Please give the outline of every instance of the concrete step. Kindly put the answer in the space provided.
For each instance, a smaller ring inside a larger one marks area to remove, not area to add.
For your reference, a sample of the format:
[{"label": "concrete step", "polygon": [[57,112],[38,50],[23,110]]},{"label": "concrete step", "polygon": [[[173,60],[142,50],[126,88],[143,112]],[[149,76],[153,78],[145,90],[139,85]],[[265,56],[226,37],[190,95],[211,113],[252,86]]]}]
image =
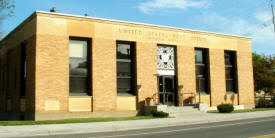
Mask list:
[{"label": "concrete step", "polygon": [[171,117],[181,117],[185,116],[194,115],[205,114],[203,112],[197,111],[195,112],[191,112],[177,113],[172,113],[168,115]]},{"label": "concrete step", "polygon": [[187,106],[189,107],[177,107],[173,106],[171,107],[167,107],[167,109],[176,110],[191,110],[196,108],[189,106],[191,107]]},{"label": "concrete step", "polygon": [[170,116],[173,117],[178,117],[182,116],[191,115],[201,114],[204,112],[201,112],[197,109],[199,108],[194,108],[194,106],[180,106],[182,107],[176,106],[159,105],[155,105],[157,106],[146,106],[145,109],[145,115],[150,115],[152,110],[163,111],[169,113]]},{"label": "concrete step", "polygon": [[193,106],[189,106],[179,107],[169,106],[171,107],[167,107],[167,111],[171,117],[179,117],[188,115],[192,115],[203,114],[203,112],[201,112],[197,109],[199,108],[194,108]]},{"label": "concrete step", "polygon": [[191,112],[195,112],[199,110],[193,107],[189,107],[185,106],[187,107],[167,107],[167,112],[170,113],[180,113]]},{"label": "concrete step", "polygon": [[189,110],[191,111],[168,111],[166,112],[170,114],[174,114],[187,113],[195,113],[200,111],[196,110],[191,110],[193,111]]},{"label": "concrete step", "polygon": [[188,112],[174,113],[169,113],[169,115],[180,115],[193,114],[200,114],[204,112],[196,111],[191,111],[193,112]]},{"label": "concrete step", "polygon": [[173,109],[167,109],[168,112],[184,112],[193,111],[197,111],[199,109],[175,109],[177,110]]}]

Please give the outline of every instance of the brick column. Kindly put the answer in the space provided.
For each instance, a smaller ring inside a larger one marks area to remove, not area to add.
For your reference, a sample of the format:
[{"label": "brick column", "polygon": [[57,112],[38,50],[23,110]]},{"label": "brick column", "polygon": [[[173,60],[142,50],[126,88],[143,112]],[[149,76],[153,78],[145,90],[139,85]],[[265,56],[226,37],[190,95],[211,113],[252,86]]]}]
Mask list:
[{"label": "brick column", "polygon": [[35,106],[36,112],[43,112],[56,111],[67,112],[68,110],[69,83],[69,36],[58,36],[50,34],[40,34],[37,36],[36,55],[36,71],[35,78],[36,76],[35,99]]},{"label": "brick column", "polygon": [[238,44],[237,61],[238,75],[238,79],[239,97],[239,104],[243,104],[248,106],[250,106],[246,108],[252,108],[255,106],[254,93],[254,88],[253,71],[252,60],[251,43],[246,41],[239,41]]},{"label": "brick column", "polygon": [[178,86],[183,86],[182,89],[178,89],[179,101],[179,105],[181,106],[183,105],[183,101],[189,97],[190,96],[192,96],[192,94],[185,94],[188,93],[196,93],[196,88],[195,65],[195,60],[194,47],[182,46],[177,46],[177,68],[178,82]]},{"label": "brick column", "polygon": [[225,103],[226,88],[225,75],[225,69],[224,54],[224,50],[222,49],[209,49],[210,65],[210,75],[211,101],[211,106],[216,106],[222,103]]},{"label": "brick column", "polygon": [[117,89],[116,82],[116,41],[114,40],[97,38],[93,38],[92,51],[92,76],[93,76],[92,80],[93,106],[93,111],[105,111],[116,110]]},{"label": "brick column", "polygon": [[137,76],[137,85],[141,86],[139,90],[137,96],[138,96],[137,105],[138,103],[138,108],[141,112],[145,102],[145,98],[151,96],[158,93],[157,86],[157,44],[153,43],[147,43],[137,42],[136,45],[136,56]]}]

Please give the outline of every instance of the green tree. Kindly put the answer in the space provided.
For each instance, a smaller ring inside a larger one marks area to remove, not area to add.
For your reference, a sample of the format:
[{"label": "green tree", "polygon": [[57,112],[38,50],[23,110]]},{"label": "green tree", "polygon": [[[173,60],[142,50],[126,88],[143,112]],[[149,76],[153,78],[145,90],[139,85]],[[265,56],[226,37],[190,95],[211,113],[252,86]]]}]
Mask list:
[{"label": "green tree", "polygon": [[275,56],[269,55],[270,56],[255,54],[257,53],[253,53],[253,63],[254,81],[255,91],[264,91],[269,93],[273,93],[275,89]]},{"label": "green tree", "polygon": [[[2,21],[5,19],[14,15],[14,10],[15,6],[14,4],[14,0],[0,0],[0,26],[2,25]],[[5,34],[3,30],[1,28],[0,33],[0,37],[1,39],[4,35]]]}]

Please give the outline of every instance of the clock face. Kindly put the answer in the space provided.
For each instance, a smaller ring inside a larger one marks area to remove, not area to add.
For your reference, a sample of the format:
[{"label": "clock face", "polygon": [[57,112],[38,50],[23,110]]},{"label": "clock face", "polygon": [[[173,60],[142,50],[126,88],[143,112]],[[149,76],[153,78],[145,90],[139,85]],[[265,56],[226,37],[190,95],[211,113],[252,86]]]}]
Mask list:
[{"label": "clock face", "polygon": [[173,47],[159,46],[158,47],[158,52],[157,50],[158,54],[157,52],[158,56],[158,69],[174,69],[174,49]]}]

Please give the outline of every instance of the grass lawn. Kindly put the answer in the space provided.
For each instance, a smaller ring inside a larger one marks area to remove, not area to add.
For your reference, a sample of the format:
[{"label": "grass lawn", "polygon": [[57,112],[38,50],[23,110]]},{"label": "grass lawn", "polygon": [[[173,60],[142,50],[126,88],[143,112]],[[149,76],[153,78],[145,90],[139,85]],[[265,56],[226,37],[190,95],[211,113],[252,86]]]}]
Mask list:
[{"label": "grass lawn", "polygon": [[156,117],[148,116],[137,116],[133,117],[128,117],[110,118],[92,118],[74,119],[56,120],[38,121],[0,121],[0,126],[7,126],[24,125],[34,125],[51,124],[58,124],[75,123],[79,123],[96,122],[100,122],[117,121],[134,120],[150,119],[154,119]]},{"label": "grass lawn", "polygon": [[[275,110],[275,108],[257,108],[253,109],[250,109],[236,110],[230,113],[239,113],[252,112],[262,111]],[[220,113],[217,111],[208,111],[208,113]]]}]

